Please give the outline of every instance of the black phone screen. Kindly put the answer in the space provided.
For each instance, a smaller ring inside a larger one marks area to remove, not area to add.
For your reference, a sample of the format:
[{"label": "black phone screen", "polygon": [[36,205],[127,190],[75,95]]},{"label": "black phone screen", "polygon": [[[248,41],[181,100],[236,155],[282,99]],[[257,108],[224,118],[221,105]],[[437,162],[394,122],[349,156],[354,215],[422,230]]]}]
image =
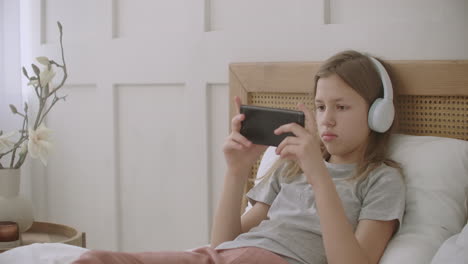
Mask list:
[{"label": "black phone screen", "polygon": [[290,136],[295,136],[291,133],[286,133],[279,135],[274,135],[273,131],[282,125],[294,122],[304,127],[305,119],[303,111],[298,111],[274,108],[246,105],[241,105],[240,109],[240,113],[244,114],[245,118],[242,124],[240,133],[255,144],[274,146],[278,146],[285,137]]}]

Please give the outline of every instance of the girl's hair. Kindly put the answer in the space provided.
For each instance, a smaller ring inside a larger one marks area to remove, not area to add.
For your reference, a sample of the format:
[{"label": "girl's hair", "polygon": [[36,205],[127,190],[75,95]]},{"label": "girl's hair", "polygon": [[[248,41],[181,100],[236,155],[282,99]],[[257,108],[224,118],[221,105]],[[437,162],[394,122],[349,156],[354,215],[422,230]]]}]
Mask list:
[{"label": "girl's hair", "polygon": [[[318,80],[322,77],[327,77],[335,73],[364,99],[370,107],[377,98],[383,97],[383,85],[380,76],[371,60],[367,56],[352,50],[348,50],[339,53],[331,57],[322,64],[315,75],[315,81],[313,93],[315,98]],[[364,180],[372,170],[383,164],[400,169],[398,163],[386,157],[387,149],[390,136],[395,129],[397,120],[396,115],[394,121],[389,130],[383,133],[372,131],[369,136],[363,159],[357,165],[354,175],[348,178],[348,180]],[[278,159],[272,166],[263,177],[270,177],[278,168],[282,167],[285,177],[287,178],[301,174],[303,172],[296,161]],[[330,159],[330,154],[321,142],[322,157],[326,160]],[[393,91],[395,99],[395,92]]]}]

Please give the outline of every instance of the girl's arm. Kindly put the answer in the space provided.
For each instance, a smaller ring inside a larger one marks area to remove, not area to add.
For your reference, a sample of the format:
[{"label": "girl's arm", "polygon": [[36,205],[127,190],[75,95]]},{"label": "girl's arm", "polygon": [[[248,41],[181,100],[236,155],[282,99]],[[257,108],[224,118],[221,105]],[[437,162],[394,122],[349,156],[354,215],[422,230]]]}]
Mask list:
[{"label": "girl's arm", "polygon": [[[215,247],[223,242],[232,240],[240,234],[245,232],[258,225],[261,221],[265,219],[270,206],[264,203],[258,202],[246,213],[241,217],[240,213],[241,209],[241,203],[246,180],[238,180],[241,179],[246,179],[247,177],[240,176],[233,172],[228,170],[225,177],[223,192],[217,209],[215,214],[211,238],[211,247]],[[248,175],[251,171],[241,172]]]},{"label": "girl's arm", "polygon": [[358,224],[355,235],[361,247],[367,254],[370,260],[370,263],[378,263],[378,262],[383,254],[386,247],[391,238],[398,227],[398,220],[385,221],[371,220],[361,220]]},{"label": "girl's arm", "polygon": [[267,146],[262,146],[253,144],[240,134],[241,123],[245,118],[244,114],[239,114],[239,110],[241,102],[238,96],[234,98],[238,114],[234,116],[231,122],[231,126],[232,130],[223,147],[224,154],[228,168],[225,177],[224,186],[221,198],[215,214],[212,230],[211,241],[211,246],[215,247],[223,242],[232,240],[241,233],[256,225],[266,218],[266,213],[268,210],[263,203],[256,203],[254,207],[241,219],[240,213],[241,209],[241,203],[245,185],[253,165],[258,158],[265,150]]},{"label": "girl's arm", "polygon": [[314,183],[313,187],[316,199],[316,204],[320,220],[324,245],[328,262],[329,264],[340,263],[358,264],[377,263],[383,254],[385,248],[396,229],[397,220],[388,221],[360,220],[355,234],[345,214],[341,200],[338,195],[334,184],[331,178],[326,171],[319,171],[320,175],[314,175],[315,179],[321,179]]},{"label": "girl's arm", "polygon": [[[242,195],[243,194],[244,186],[246,182],[247,176],[241,176],[230,170],[228,170],[225,176],[223,191],[214,218],[211,237],[211,247],[215,247],[226,241],[232,240],[241,233],[241,220],[240,216]],[[248,174],[248,172],[244,172],[241,174]]]}]

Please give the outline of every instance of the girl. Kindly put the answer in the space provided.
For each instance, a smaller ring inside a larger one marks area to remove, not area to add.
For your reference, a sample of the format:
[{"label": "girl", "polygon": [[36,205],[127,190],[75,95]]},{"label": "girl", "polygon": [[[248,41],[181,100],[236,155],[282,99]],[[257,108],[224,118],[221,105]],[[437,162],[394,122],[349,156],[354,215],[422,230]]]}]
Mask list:
[{"label": "girl", "polygon": [[[190,252],[117,253],[94,251],[83,255],[75,264],[94,263],[150,263],[277,263],[285,264],[356,263],[378,263],[389,241],[401,223],[404,210],[405,196],[404,182],[396,163],[386,158],[385,153],[391,129],[369,128],[368,113],[373,102],[384,94],[381,76],[371,58],[354,51],[346,51],[337,54],[326,61],[320,68],[315,77],[315,113],[310,111],[302,104],[297,105],[307,118],[305,128],[294,123],[281,126],[275,130],[275,134],[290,132],[296,136],[285,138],[275,151],[281,156],[263,180],[248,192],[247,197],[255,205],[241,217],[241,197],[252,166],[267,147],[253,144],[239,133],[244,114],[237,114],[232,120],[232,130],[223,148],[228,168],[225,176],[224,189],[214,220],[211,247],[203,247]],[[235,102],[239,109],[241,102],[236,96]],[[384,113],[378,120],[390,114]],[[392,113],[389,125],[393,122]]]}]

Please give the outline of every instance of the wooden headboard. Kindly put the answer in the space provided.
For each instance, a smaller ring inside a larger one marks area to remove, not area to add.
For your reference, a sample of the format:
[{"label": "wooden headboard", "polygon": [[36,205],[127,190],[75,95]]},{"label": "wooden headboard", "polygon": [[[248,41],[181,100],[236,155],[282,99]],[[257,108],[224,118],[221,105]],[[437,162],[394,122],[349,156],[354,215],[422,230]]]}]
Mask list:
[{"label": "wooden headboard", "polygon": [[[397,132],[403,134],[447,137],[468,140],[468,60],[415,61],[386,61],[390,67],[389,72],[397,94],[394,99],[398,123]],[[235,95],[239,96],[244,104],[275,107],[290,109],[296,109],[297,102],[303,102],[310,107],[314,106],[312,92],[314,88],[314,76],[322,62],[269,62],[267,63],[233,63],[229,65],[230,119],[234,116],[235,110],[232,99]],[[259,161],[252,171],[251,179],[255,179]],[[249,181],[245,189],[246,193],[253,185],[253,181]],[[242,208],[244,209],[247,202],[244,197]]]}]

